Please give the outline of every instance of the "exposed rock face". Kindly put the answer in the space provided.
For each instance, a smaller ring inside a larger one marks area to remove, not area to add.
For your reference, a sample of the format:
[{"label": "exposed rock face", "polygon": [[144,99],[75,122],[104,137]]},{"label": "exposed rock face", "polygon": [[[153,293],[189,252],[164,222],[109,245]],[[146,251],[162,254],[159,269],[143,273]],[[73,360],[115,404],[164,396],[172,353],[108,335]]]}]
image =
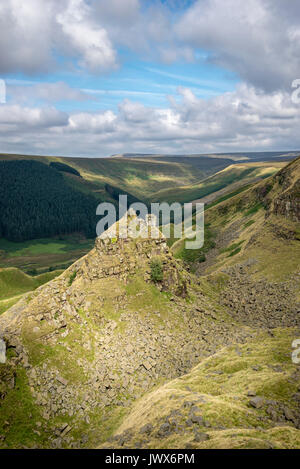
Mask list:
[{"label": "exposed rock face", "polygon": [[3,339],[0,338],[0,364],[4,364],[6,361],[6,345]]},{"label": "exposed rock face", "polygon": [[288,281],[279,283],[270,283],[263,279],[255,281],[251,277],[249,265],[245,264],[241,264],[223,271],[228,275],[228,283],[226,289],[222,292],[221,303],[228,308],[228,310],[233,317],[245,324],[260,328],[293,327],[300,326],[300,304],[296,302],[297,278],[293,278]]},{"label": "exposed rock face", "polygon": [[[77,426],[83,422],[88,425],[90,417],[95,412],[104,412],[97,425],[101,431],[101,418],[106,418],[114,407],[125,407],[148,390],[161,379],[179,376],[198,363],[200,358],[211,355],[217,348],[245,338],[248,333],[246,329],[218,320],[218,313],[195,285],[192,298],[187,302],[185,296],[189,294],[189,284],[195,281],[171,255],[164,238],[154,239],[141,238],[129,239],[103,237],[96,240],[95,247],[89,254],[75,263],[62,275],[26,297],[0,318],[0,325],[9,349],[13,349],[14,353],[7,364],[16,370],[25,369],[32,396],[41,413],[41,419],[47,427],[51,427],[53,419],[68,417]],[[79,446],[83,443],[72,441],[72,427],[55,430],[47,444],[56,447],[73,444]],[[163,272],[163,280],[155,285],[151,281],[150,263],[152,258],[159,258]]]},{"label": "exposed rock face", "polygon": [[277,215],[282,215],[294,221],[300,221],[300,157],[281,170],[274,178],[275,184],[279,186],[280,192],[273,200],[271,211]]}]

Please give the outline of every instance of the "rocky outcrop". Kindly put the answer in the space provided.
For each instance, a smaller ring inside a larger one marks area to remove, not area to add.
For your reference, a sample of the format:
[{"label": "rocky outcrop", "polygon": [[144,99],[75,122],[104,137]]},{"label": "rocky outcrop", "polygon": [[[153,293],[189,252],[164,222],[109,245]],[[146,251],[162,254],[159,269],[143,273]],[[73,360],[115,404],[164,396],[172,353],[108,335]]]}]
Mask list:
[{"label": "rocky outcrop", "polygon": [[279,193],[272,198],[271,208],[271,212],[277,215],[281,215],[296,222],[300,222],[300,158],[298,158],[282,169],[274,178],[275,188],[277,188]]},{"label": "rocky outcrop", "polygon": [[[161,380],[174,378],[186,372],[202,358],[211,355],[220,347],[245,338],[248,334],[248,330],[224,322],[209,300],[205,298],[197,286],[193,286],[193,296],[189,297],[191,286],[195,281],[172,256],[163,237],[157,239],[141,238],[101,238],[96,239],[95,247],[89,254],[72,265],[64,274],[30,294],[1,317],[0,326],[9,354],[8,366],[14,367],[18,377],[19,369],[25,370],[31,395],[41,415],[40,419],[50,435],[46,446],[58,447],[74,445],[81,446],[88,443],[73,439],[73,429],[81,425],[87,426],[95,413],[102,412],[97,426],[112,413],[113,409],[126,407]],[[151,263],[152,259],[159,259],[163,273],[162,281],[154,283],[151,279]],[[55,421],[62,418],[68,419],[68,426],[57,428]]]},{"label": "rocky outcrop", "polygon": [[251,264],[246,262],[224,270],[223,272],[228,275],[228,282],[221,296],[221,304],[226,307],[231,315],[237,320],[243,323],[254,327],[263,328],[290,327],[295,327],[300,326],[300,304],[296,302],[297,286],[297,278],[293,278],[285,282],[271,283],[263,279],[253,280],[251,273]]}]

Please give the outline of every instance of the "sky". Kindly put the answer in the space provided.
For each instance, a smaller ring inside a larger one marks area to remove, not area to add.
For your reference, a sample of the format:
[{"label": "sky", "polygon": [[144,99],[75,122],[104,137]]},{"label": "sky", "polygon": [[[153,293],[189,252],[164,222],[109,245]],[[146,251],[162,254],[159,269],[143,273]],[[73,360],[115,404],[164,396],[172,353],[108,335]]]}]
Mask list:
[{"label": "sky", "polygon": [[165,153],[178,154],[255,151],[300,150],[300,104],[292,99],[293,92],[292,83],[300,77],[300,0],[186,0],[18,0],[0,0],[0,93],[5,82],[6,95],[0,99],[0,152],[70,156],[99,157],[125,153]]}]

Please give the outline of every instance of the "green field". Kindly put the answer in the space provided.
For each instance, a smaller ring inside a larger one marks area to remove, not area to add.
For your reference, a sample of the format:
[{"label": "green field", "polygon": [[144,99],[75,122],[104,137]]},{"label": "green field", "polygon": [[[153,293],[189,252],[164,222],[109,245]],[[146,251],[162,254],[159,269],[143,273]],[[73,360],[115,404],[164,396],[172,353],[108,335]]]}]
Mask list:
[{"label": "green field", "polygon": [[283,164],[281,163],[275,163],[248,163],[232,165],[223,170],[196,184],[173,188],[156,192],[153,196],[153,201],[164,201],[170,203],[176,202],[185,203],[198,200],[224,189],[231,191],[231,187],[235,184],[244,185],[255,182],[260,179],[263,179],[274,174],[282,168]]},{"label": "green field", "polygon": [[78,235],[56,238],[40,239],[18,243],[11,242],[4,239],[0,239],[0,267],[4,268],[11,267],[16,267],[28,273],[43,273],[49,271],[66,268],[77,259],[86,254],[93,246],[95,240],[88,240]]},{"label": "green field", "polygon": [[34,276],[27,275],[19,269],[14,267],[8,268],[0,269],[0,315],[16,303],[21,298],[23,294],[34,290],[45,283],[46,283],[62,273],[61,269]]}]

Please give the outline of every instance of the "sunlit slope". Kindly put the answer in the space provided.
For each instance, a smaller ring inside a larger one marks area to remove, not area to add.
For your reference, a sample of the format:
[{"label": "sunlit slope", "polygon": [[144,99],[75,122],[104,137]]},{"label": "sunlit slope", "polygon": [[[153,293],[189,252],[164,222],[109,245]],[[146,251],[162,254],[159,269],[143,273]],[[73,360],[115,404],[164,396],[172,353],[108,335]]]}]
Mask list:
[{"label": "sunlit slope", "polygon": [[224,194],[230,192],[240,187],[254,182],[274,174],[284,166],[284,163],[275,163],[247,163],[231,165],[223,170],[195,184],[182,186],[159,191],[153,195],[153,201],[164,201],[170,203],[177,201],[183,203],[194,201],[199,201],[207,203]]},{"label": "sunlit slope", "polygon": [[24,293],[34,290],[43,284],[51,280],[60,274],[63,271],[53,271],[38,275],[34,277],[26,274],[17,268],[0,268],[0,314],[1,314],[10,307],[17,302]]},{"label": "sunlit slope", "polygon": [[[213,242],[193,254],[194,267],[197,268],[197,260],[202,273],[209,273],[248,259],[253,259],[253,270],[274,279],[283,279],[296,272],[299,265],[300,252],[299,239],[300,228],[299,223],[299,201],[300,159],[298,158],[272,177],[253,185],[245,191],[215,205],[205,212],[206,233]],[[188,260],[189,254],[185,249],[183,239],[174,243],[172,249],[176,256]]]},{"label": "sunlit slope", "polygon": [[[158,387],[138,400],[113,435],[100,447],[111,448],[131,448],[252,449],[277,449],[300,448],[300,367],[292,359],[293,343],[299,336],[299,300],[300,218],[300,157],[280,170],[277,174],[255,184],[241,193],[219,203],[206,211],[206,245],[193,256],[184,247],[184,240],[173,244],[173,252],[187,262],[187,267],[193,267],[198,276],[199,286],[204,296],[217,302],[220,308],[242,327],[251,328],[250,337],[244,338],[243,343],[225,347],[210,357],[199,360],[199,364],[189,373]],[[208,330],[206,337],[215,332],[213,328]],[[213,318],[215,314],[205,313]]]},{"label": "sunlit slope", "polygon": [[111,438],[100,447],[108,448],[148,448],[169,449],[173,448],[210,449],[300,449],[300,444],[299,413],[299,367],[291,361],[291,344],[296,334],[296,330],[276,329],[271,336],[266,332],[261,333],[254,339],[248,340],[242,345],[228,347],[204,360],[189,373],[158,388],[137,401],[132,410]]},{"label": "sunlit slope", "polygon": [[173,161],[164,161],[140,159],[112,158],[67,158],[40,156],[0,155],[0,160],[25,159],[31,159],[48,164],[52,162],[60,162],[69,165],[78,171],[81,175],[83,180],[68,174],[64,174],[80,190],[90,192],[94,192],[101,196],[101,192],[105,191],[105,184],[109,184],[131,193],[137,197],[144,199],[151,196],[157,190],[184,185],[191,184],[204,178],[208,174],[212,174],[215,170],[214,165],[208,166],[204,171],[191,165]]}]

